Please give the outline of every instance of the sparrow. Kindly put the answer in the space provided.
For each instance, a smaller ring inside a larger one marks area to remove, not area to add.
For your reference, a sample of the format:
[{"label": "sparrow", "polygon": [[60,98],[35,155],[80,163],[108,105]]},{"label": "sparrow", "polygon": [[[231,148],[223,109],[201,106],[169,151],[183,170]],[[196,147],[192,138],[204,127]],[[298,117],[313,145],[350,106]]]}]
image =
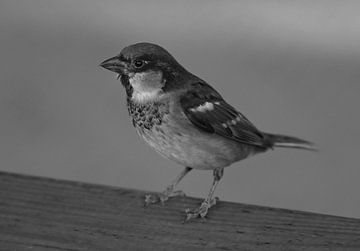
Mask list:
[{"label": "sparrow", "polygon": [[156,44],[142,42],[125,47],[119,54],[102,62],[100,66],[115,73],[126,91],[128,111],[137,133],[153,148],[161,155],[185,167],[181,172],[162,193],[155,195],[145,195],[145,205],[159,202],[163,203],[173,196],[184,195],[182,191],[175,191],[176,186],[192,169],[213,171],[213,183],[207,196],[197,209],[185,209],[186,216],[185,221],[199,217],[203,219],[207,214],[209,209],[216,204],[217,198],[213,197],[216,187],[224,174],[224,168],[236,162],[277,147],[297,148],[311,150],[316,150],[311,142],[290,136],[267,133],[259,130],[241,113],[225,101],[219,93],[210,85],[184,68],[168,51]]}]

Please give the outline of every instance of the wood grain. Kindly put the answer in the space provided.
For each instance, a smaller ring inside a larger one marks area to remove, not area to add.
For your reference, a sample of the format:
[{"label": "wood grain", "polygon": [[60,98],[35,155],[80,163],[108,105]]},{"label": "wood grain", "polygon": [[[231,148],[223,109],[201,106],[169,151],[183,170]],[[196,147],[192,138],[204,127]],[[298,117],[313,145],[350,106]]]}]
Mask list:
[{"label": "wood grain", "polygon": [[200,199],[185,197],[171,199],[165,206],[155,205],[148,208],[143,208],[144,191],[139,191],[98,185],[36,177],[0,172],[0,250],[118,250],[311,250],[360,250],[360,220],[312,213],[226,202],[220,201],[210,212],[206,222],[197,221],[183,224],[185,208],[198,206]]}]

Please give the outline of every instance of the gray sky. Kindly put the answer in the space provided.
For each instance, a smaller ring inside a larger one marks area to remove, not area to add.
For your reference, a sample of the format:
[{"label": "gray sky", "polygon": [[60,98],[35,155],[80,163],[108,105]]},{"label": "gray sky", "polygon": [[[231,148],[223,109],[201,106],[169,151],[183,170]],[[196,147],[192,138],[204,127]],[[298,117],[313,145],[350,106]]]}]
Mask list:
[{"label": "gray sky", "polygon": [[[128,118],[125,102],[125,93],[113,74],[97,66],[101,61],[119,52],[124,46],[141,41],[158,43],[169,51],[189,70],[214,86],[230,104],[237,108],[261,130],[298,136],[315,142],[321,151],[317,153],[295,150],[278,149],[235,164],[227,168],[216,195],[225,200],[326,213],[347,216],[360,217],[359,181],[360,169],[358,162],[360,135],[359,101],[360,87],[360,3],[356,1],[223,1],[197,1],[193,3],[162,1],[120,1],[21,0],[0,2],[1,59],[0,64],[0,170],[157,191],[161,191],[183,168],[158,155],[139,139]],[[212,178],[211,172],[194,171],[179,186],[189,195],[202,197],[208,192]]]}]

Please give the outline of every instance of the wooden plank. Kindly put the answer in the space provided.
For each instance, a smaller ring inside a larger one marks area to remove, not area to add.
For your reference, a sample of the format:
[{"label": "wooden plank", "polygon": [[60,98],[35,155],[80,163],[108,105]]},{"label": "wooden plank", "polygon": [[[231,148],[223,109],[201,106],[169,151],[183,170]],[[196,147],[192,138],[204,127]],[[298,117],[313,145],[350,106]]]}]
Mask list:
[{"label": "wooden plank", "polygon": [[143,207],[144,192],[120,188],[43,178],[0,172],[0,250],[150,250],[360,250],[360,220],[312,213],[218,201],[220,202],[212,209],[206,222],[197,221],[183,224],[185,208],[198,206],[200,199],[187,197],[171,199],[165,206],[155,205],[148,208]]}]

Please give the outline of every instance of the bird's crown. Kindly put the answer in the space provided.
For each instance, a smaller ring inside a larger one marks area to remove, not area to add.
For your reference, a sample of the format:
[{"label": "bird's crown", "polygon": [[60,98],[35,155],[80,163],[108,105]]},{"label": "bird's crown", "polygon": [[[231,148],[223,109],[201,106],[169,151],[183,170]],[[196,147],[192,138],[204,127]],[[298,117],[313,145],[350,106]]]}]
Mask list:
[{"label": "bird's crown", "polygon": [[160,46],[152,43],[142,42],[138,43],[128,46],[121,50],[119,56],[125,58],[123,59],[132,60],[136,58],[146,57],[153,58],[174,59],[171,55],[170,53]]}]

